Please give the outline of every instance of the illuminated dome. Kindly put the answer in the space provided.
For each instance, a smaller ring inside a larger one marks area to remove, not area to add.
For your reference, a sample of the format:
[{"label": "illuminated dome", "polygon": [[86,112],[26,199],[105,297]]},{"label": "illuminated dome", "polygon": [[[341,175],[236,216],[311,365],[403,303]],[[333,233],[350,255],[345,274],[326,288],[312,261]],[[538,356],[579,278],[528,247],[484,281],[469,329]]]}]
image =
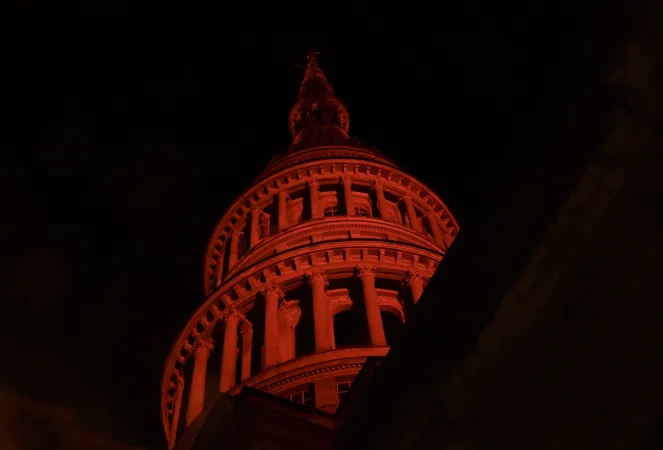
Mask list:
[{"label": "illuminated dome", "polygon": [[172,449],[179,434],[201,414],[214,390],[236,395],[245,385],[333,414],[367,358],[384,356],[400,325],[408,319],[429,278],[433,275],[457,233],[459,227],[445,204],[427,187],[398,168],[394,162],[349,137],[349,113],[335,96],[314,55],[310,55],[297,102],[288,117],[293,140],[291,148],[272,162],[245,193],[236,199],[220,220],[211,237],[204,262],[204,289],[207,300],[197,309],[177,339],[166,362],[162,388],[162,421]]}]

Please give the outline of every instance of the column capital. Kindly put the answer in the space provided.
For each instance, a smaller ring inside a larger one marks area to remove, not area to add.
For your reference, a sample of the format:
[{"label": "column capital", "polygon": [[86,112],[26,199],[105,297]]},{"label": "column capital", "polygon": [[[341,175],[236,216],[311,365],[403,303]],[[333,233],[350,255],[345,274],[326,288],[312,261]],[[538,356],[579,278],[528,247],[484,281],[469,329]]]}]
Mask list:
[{"label": "column capital", "polygon": [[343,172],[340,177],[341,183],[351,183],[352,181],[352,175],[346,172]]},{"label": "column capital", "polygon": [[308,186],[312,188],[318,188],[319,186],[319,181],[315,178],[311,178],[307,180],[307,182]]},{"label": "column capital", "polygon": [[422,275],[419,274],[411,270],[408,270],[403,280],[403,284],[407,286],[409,286],[413,281],[418,280],[419,280],[423,282],[427,282],[429,279],[429,277]]},{"label": "column capital", "polygon": [[359,265],[355,267],[356,273],[359,278],[370,277],[371,277],[375,278],[376,274],[376,269],[374,266],[366,265]]},{"label": "column capital", "polygon": [[287,324],[290,328],[294,328],[298,323],[301,316],[301,310],[299,306],[299,301],[295,300],[289,301],[283,300],[279,308],[280,313],[284,315]]},{"label": "column capital", "polygon": [[223,311],[222,316],[223,320],[228,321],[232,319],[239,319],[243,316],[242,315],[236,308],[232,307],[228,307]]},{"label": "column capital", "polygon": [[251,323],[247,321],[243,321],[240,325],[240,334],[243,336],[253,332],[253,327]]},{"label": "column capital", "polygon": [[260,291],[261,294],[266,297],[272,295],[277,295],[279,299],[280,298],[283,298],[285,294],[283,292],[279,286],[275,284],[266,284]]},{"label": "column capital", "polygon": [[313,284],[312,283],[317,280],[322,280],[325,286],[329,285],[328,284],[327,276],[325,272],[321,270],[317,269],[305,273],[309,284]]},{"label": "column capital", "polygon": [[401,198],[404,200],[409,201],[413,199],[412,194],[408,192],[405,192],[401,194]]},{"label": "column capital", "polygon": [[200,353],[205,351],[208,352],[212,351],[214,348],[214,342],[212,338],[210,337],[206,337],[208,338],[202,338],[198,340],[194,348],[194,355],[196,356]]},{"label": "column capital", "polygon": [[381,178],[376,178],[373,183],[373,185],[377,188],[382,189],[384,186],[384,180]]}]

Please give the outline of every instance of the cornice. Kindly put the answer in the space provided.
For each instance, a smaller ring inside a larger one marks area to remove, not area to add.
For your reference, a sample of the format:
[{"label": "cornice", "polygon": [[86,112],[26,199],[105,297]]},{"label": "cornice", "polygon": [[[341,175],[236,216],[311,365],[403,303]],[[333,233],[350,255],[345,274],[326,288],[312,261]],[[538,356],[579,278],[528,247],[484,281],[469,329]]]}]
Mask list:
[{"label": "cornice", "polygon": [[[327,218],[311,220],[294,226],[276,234],[260,242],[257,246],[242,257],[226,275],[226,279],[230,279],[243,270],[288,242],[307,236],[312,236],[322,232],[333,230],[369,230],[382,232],[388,235],[397,236],[407,242],[426,248],[444,255],[445,251],[433,242],[423,237],[412,229],[377,218],[358,218],[350,216],[340,216],[336,218]],[[210,261],[206,261],[206,265],[210,265]],[[353,239],[348,236],[348,240]]]},{"label": "cornice", "polygon": [[318,378],[332,376],[342,372],[358,373],[367,357],[385,357],[390,347],[355,347],[330,350],[325,352],[309,354],[277,365],[245,381],[241,385],[234,388],[231,393],[236,393],[244,386],[251,387],[271,393],[277,393],[296,385],[306,383]]}]

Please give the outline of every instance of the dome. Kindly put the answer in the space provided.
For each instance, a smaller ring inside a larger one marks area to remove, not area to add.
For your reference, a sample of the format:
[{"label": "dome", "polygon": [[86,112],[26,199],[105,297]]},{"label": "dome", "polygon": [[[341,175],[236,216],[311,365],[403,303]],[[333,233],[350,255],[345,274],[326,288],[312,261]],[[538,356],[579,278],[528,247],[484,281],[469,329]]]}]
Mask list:
[{"label": "dome", "polygon": [[[227,209],[211,236],[204,262],[204,290],[206,299],[189,320],[178,337],[166,363],[162,388],[162,420],[172,448],[178,434],[202,414],[210,378],[218,376],[218,392],[234,395],[248,386],[333,415],[367,358],[385,356],[401,324],[410,319],[415,305],[457,234],[458,224],[443,201],[421,182],[399,169],[397,165],[377,151],[368,148],[349,138],[349,114],[336,98],[313,53],[288,122],[294,143],[288,151],[273,160],[252,186]],[[188,398],[183,398],[184,386],[188,385]]]}]

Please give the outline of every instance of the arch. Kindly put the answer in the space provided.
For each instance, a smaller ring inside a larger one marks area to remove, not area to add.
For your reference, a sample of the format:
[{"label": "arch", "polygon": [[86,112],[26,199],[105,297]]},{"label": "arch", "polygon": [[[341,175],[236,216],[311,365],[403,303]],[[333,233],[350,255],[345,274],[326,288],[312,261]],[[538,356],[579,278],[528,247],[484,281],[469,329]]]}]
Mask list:
[{"label": "arch", "polygon": [[388,304],[380,304],[379,307],[380,311],[391,314],[398,319],[400,324],[405,324],[405,319],[402,307],[394,305],[390,303]]}]

